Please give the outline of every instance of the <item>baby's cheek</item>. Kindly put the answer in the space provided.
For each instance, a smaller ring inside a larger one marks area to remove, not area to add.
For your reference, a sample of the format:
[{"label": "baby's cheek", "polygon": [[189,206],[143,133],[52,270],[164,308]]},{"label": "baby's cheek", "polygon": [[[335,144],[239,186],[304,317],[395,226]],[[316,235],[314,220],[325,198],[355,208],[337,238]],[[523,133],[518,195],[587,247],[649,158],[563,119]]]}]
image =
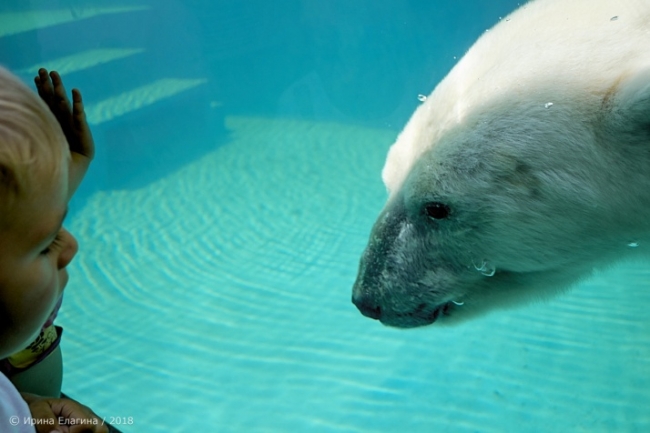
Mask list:
[{"label": "baby's cheek", "polygon": [[20,326],[20,332],[23,336],[24,340],[24,346],[29,345],[39,334],[43,326],[46,322],[60,299],[60,292],[57,274],[58,272],[48,267],[44,267],[32,274],[20,293],[14,314],[16,324]]},{"label": "baby's cheek", "polygon": [[37,325],[32,315],[26,315],[24,311],[20,311],[17,307],[7,311],[2,311],[3,319],[0,323],[0,359],[5,358],[25,348],[38,336],[40,329]]},{"label": "baby's cheek", "polygon": [[13,284],[8,287],[6,285],[0,289],[0,335],[0,359],[4,358],[26,347],[37,335],[40,330],[37,323],[43,311],[42,301],[26,294],[23,287]]}]

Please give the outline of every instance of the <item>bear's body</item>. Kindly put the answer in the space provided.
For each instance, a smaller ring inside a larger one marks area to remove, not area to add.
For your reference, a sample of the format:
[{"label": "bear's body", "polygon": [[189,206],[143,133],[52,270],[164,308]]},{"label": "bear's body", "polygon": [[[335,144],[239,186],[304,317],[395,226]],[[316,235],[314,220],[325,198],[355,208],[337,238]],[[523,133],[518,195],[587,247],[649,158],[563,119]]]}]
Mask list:
[{"label": "bear's body", "polygon": [[650,253],[650,0],[536,0],[529,2],[483,35],[416,111],[389,152],[382,176],[390,197],[372,231],[353,291],[353,301],[364,314],[393,326],[408,327],[426,325],[443,316],[445,323],[472,317],[486,311],[557,293],[597,267],[607,265],[631,252]]}]

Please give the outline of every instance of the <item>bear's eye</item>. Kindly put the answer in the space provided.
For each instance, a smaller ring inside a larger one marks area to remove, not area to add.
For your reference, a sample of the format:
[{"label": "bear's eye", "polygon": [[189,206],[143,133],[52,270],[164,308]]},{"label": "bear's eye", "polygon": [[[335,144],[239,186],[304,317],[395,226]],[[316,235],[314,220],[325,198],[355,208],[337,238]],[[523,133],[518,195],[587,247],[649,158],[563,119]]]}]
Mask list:
[{"label": "bear's eye", "polygon": [[442,203],[438,202],[427,203],[424,207],[424,210],[427,216],[433,219],[444,219],[448,217],[450,210],[448,206]]}]

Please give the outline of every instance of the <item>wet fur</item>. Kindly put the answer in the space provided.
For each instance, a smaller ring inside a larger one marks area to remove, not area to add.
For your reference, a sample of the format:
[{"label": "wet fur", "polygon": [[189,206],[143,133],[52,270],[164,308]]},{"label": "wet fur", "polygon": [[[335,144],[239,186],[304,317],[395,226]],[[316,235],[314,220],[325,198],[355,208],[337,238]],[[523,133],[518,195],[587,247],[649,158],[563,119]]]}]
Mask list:
[{"label": "wet fur", "polygon": [[[520,8],[480,38],[414,114],[389,152],[382,175],[390,196],[372,231],[353,291],[353,300],[363,312],[391,326],[409,327],[429,324],[434,319],[451,323],[524,302],[551,296],[588,275],[594,267],[606,266],[631,254],[649,254],[650,242],[650,1],[640,0],[535,0]],[[444,202],[451,210],[448,218],[433,221],[422,209],[429,202]],[[488,277],[475,270],[485,260],[496,266],[496,275]],[[630,242],[639,242],[639,248],[629,248]],[[464,302],[459,307],[450,301]]]}]

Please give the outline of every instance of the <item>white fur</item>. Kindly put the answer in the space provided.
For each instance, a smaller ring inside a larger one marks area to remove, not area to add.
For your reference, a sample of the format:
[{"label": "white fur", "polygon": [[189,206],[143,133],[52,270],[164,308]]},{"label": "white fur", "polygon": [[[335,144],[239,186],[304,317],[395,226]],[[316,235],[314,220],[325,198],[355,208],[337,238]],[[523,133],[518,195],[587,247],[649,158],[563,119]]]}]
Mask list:
[{"label": "white fur", "polygon": [[[595,266],[606,265],[632,251],[649,252],[650,248],[650,0],[532,0],[483,35],[416,111],[390,150],[382,174],[390,198],[375,226],[355,284],[353,300],[366,315],[377,315],[387,325],[416,326],[430,322],[431,312],[444,306],[451,319],[469,317],[491,309],[558,292],[589,272]],[[428,202],[443,202],[451,208],[450,218],[438,221],[426,220],[421,209]],[[486,260],[498,270],[494,277],[481,276],[471,264],[479,265]],[[639,248],[627,247],[630,242],[639,242]],[[452,301],[465,303],[461,306],[450,305]]]},{"label": "white fur", "polygon": [[532,104],[544,105],[550,101],[556,106],[563,102],[578,106],[584,104],[598,104],[607,92],[621,80],[650,69],[650,0],[537,0],[528,3],[505,18],[494,28],[486,31],[416,111],[390,150],[382,175],[385,184],[390,193],[398,190],[414,161],[450,128],[461,123],[473,108],[494,98],[517,99],[524,97]]}]

